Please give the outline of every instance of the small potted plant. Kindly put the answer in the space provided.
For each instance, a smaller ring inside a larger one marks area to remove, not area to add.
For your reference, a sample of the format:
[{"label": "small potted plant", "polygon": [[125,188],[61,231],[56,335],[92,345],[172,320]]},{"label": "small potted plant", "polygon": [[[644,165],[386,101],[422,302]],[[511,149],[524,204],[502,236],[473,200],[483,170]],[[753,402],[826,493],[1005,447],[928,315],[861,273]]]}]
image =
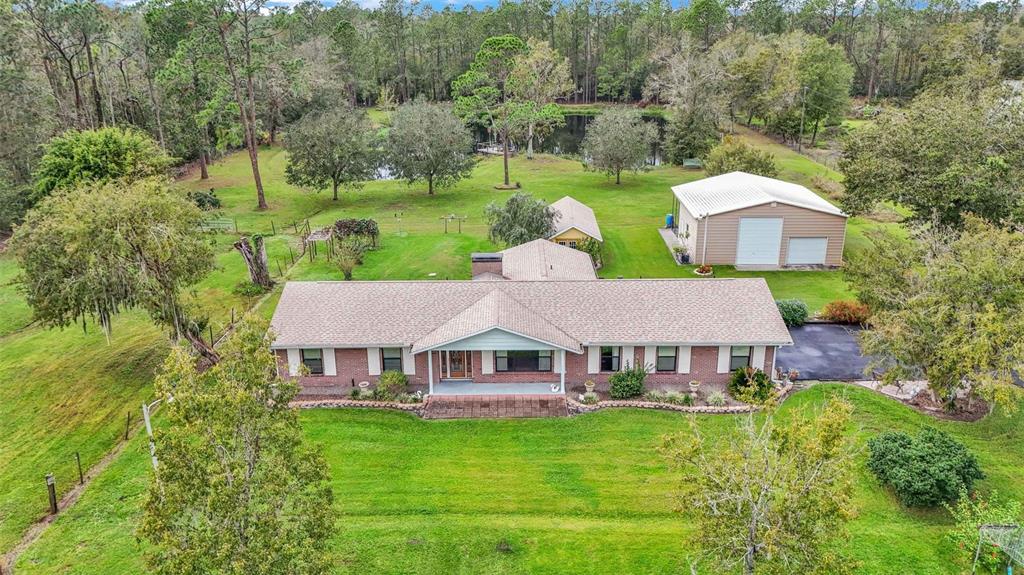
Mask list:
[{"label": "small potted plant", "polygon": [[692,394],[696,395],[700,388],[701,382],[697,380],[691,380],[688,385],[690,390]]},{"label": "small potted plant", "polygon": [[690,258],[688,250],[685,246],[680,245],[673,248],[673,254],[677,263],[680,264],[686,264],[690,262]]},{"label": "small potted plant", "polygon": [[694,274],[701,276],[709,276],[713,275],[713,267],[708,264],[703,264],[694,269]]},{"label": "small potted plant", "polygon": [[594,381],[590,380],[586,380],[584,384],[585,390],[586,388],[586,393],[593,393],[596,385]]}]

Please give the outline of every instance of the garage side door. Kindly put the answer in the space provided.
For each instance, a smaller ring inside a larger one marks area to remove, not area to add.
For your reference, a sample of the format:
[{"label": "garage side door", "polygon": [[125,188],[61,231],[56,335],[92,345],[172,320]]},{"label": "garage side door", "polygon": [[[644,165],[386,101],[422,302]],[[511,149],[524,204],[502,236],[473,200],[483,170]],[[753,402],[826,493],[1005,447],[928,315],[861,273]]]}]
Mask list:
[{"label": "garage side door", "polygon": [[789,241],[789,247],[787,257],[787,264],[792,265],[820,265],[825,264],[826,258],[828,239],[824,237],[818,238],[791,238]]},{"label": "garage side door", "polygon": [[783,223],[783,218],[740,218],[736,261],[736,265],[779,265]]}]

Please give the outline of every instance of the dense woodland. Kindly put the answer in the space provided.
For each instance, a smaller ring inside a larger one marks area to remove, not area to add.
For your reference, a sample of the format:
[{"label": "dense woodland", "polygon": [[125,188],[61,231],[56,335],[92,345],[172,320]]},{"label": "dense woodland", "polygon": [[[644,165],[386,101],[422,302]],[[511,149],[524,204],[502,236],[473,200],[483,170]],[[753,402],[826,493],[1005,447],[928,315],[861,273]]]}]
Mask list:
[{"label": "dense woodland", "polygon": [[[542,39],[567,66],[570,83],[555,99],[571,103],[615,102],[668,104],[682,112],[683,136],[729,119],[760,123],[789,140],[804,128],[815,136],[819,127],[848,113],[850,95],[906,101],[930,84],[975,77],[1018,79],[1024,72],[1024,33],[1019,2],[964,6],[954,2],[818,0],[698,0],[675,10],[666,1],[506,1],[493,8],[432,9],[429,5],[389,0],[370,10],[345,1],[329,8],[308,0],[288,9],[267,7],[265,0],[148,1],[116,7],[93,1],[21,0],[2,3],[0,66],[3,136],[0,140],[0,194],[6,207],[31,204],[29,187],[45,142],[66,130],[128,125],[149,133],[174,159],[204,168],[210,157],[229,148],[249,147],[254,165],[258,162],[256,144],[277,142],[284,127],[307,114],[346,103],[387,107],[413,99],[452,100],[453,81],[467,70],[486,38],[511,34],[531,43]],[[258,170],[254,169],[257,192],[262,196]],[[10,214],[0,224],[10,228]]]}]

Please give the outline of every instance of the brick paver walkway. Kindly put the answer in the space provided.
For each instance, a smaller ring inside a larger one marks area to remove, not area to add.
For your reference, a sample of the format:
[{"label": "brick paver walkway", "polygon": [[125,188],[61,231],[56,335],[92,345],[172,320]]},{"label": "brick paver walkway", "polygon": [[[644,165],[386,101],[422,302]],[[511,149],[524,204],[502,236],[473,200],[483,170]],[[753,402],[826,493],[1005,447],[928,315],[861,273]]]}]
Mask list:
[{"label": "brick paver walkway", "polygon": [[451,395],[445,396],[433,395],[428,398],[423,415],[427,419],[479,418],[518,418],[541,417],[563,417],[568,415],[564,395],[509,395],[457,396]]}]

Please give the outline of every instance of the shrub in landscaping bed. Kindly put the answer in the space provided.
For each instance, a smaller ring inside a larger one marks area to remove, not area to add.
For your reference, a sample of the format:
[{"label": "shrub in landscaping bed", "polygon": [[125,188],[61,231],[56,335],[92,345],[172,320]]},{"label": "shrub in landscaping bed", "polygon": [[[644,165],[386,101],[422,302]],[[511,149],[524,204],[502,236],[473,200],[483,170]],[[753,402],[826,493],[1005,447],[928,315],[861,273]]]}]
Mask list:
[{"label": "shrub in landscaping bed", "polygon": [[599,399],[598,395],[594,392],[587,392],[581,395],[581,403],[588,405],[593,405],[598,403]]},{"label": "shrub in landscaping bed", "polygon": [[721,392],[716,391],[708,395],[707,401],[708,405],[715,407],[721,407],[726,405],[727,401],[725,395]]},{"label": "shrub in landscaping bed", "polygon": [[691,395],[675,391],[650,390],[643,395],[643,399],[650,402],[663,403],[674,405],[693,406],[693,399]]},{"label": "shrub in landscaping bed", "polygon": [[644,384],[648,370],[646,366],[637,365],[627,369],[617,372],[609,378],[610,389],[608,394],[614,399],[629,399],[637,397],[643,394],[644,390]]},{"label": "shrub in landscaping bed", "polygon": [[856,301],[848,300],[838,300],[827,303],[820,314],[822,319],[832,322],[842,324],[864,324],[868,319],[870,315],[870,311],[867,305]]},{"label": "shrub in landscaping bed", "polygon": [[777,307],[786,325],[790,327],[804,325],[809,314],[807,306],[804,302],[798,299],[787,299],[785,300],[776,300]]},{"label": "shrub in landscaping bed", "polygon": [[774,385],[768,375],[760,369],[748,367],[736,369],[728,385],[728,391],[733,398],[749,404],[763,405],[773,399],[775,395]]},{"label": "shrub in landscaping bed", "polygon": [[394,370],[383,371],[381,375],[374,393],[375,399],[389,401],[394,399],[400,394],[405,392],[408,382],[406,375],[400,371]]},{"label": "shrub in landscaping bed", "polygon": [[932,428],[926,428],[915,437],[902,432],[886,432],[868,441],[869,452],[868,467],[883,484],[892,488],[897,498],[907,507],[931,507],[956,500],[961,491],[970,492],[974,481],[984,477],[976,458],[964,445],[945,432]]}]

